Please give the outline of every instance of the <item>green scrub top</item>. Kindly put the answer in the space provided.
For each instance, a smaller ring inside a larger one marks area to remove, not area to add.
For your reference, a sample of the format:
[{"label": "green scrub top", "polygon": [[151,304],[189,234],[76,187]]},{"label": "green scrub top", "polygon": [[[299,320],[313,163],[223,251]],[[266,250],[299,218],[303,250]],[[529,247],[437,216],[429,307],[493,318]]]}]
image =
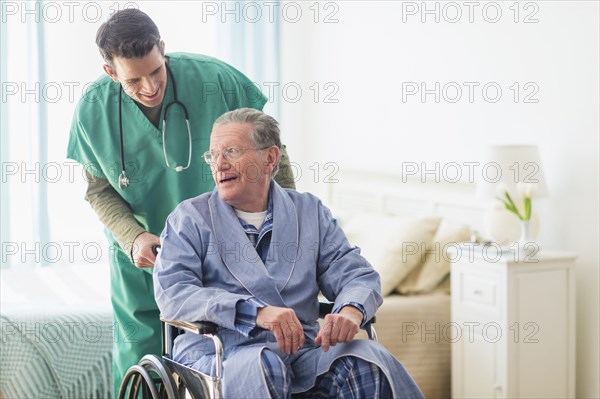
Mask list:
[{"label": "green scrub top", "polygon": [[[203,153],[208,150],[212,123],[225,112],[242,107],[262,109],[267,99],[249,79],[233,67],[216,59],[201,55],[174,53],[168,55],[170,67],[174,75],[178,98],[188,109],[192,141],[192,159],[189,169],[178,172],[166,166],[163,150],[162,127],[166,105],[173,101],[173,82],[167,72],[168,84],[162,106],[160,124],[158,130],[148,119],[128,95],[122,95],[122,119],[125,168],[131,184],[125,188],[119,188],[118,179],[121,172],[119,122],[119,85],[106,75],[98,79],[86,93],[77,106],[71,128],[67,157],[81,163],[90,174],[107,180],[130,206],[137,221],[150,233],[160,235],[170,212],[182,201],[212,190],[214,184],[209,166],[203,161]],[[120,247],[110,232],[105,230],[111,244],[109,260],[111,272],[111,297],[114,313],[113,383],[116,395],[122,377],[128,368],[137,363],[142,356],[149,353],[160,354],[161,344],[159,313],[154,299],[151,269],[138,269],[132,264],[127,252]],[[188,135],[183,108],[173,104],[168,110],[165,144],[171,167],[186,166],[188,159]]]},{"label": "green scrub top", "polygon": [[[117,186],[121,168],[119,146],[119,122],[118,111],[119,85],[106,75],[97,80],[78,104],[71,130],[67,156],[84,165],[91,174],[108,180],[116,190],[130,206],[137,220],[150,233],[160,235],[167,217],[179,202],[211,190],[214,186],[209,166],[204,161],[202,155],[209,147],[209,137],[213,122],[221,115],[227,111],[243,107],[261,109],[267,100],[258,88],[246,77],[234,68],[214,58],[198,55],[175,53],[169,56],[169,64],[175,77],[178,99],[188,108],[192,138],[192,159],[190,168],[181,172],[167,168],[164,157],[161,132],[166,104],[173,101],[173,83],[168,73],[168,83],[161,113],[160,125],[158,129],[151,123],[130,97],[124,94],[122,100],[122,118],[126,173],[130,180],[130,186],[122,189]],[[186,166],[188,157],[188,136],[183,109],[177,105],[171,105],[168,113],[165,145],[171,166]]]}]

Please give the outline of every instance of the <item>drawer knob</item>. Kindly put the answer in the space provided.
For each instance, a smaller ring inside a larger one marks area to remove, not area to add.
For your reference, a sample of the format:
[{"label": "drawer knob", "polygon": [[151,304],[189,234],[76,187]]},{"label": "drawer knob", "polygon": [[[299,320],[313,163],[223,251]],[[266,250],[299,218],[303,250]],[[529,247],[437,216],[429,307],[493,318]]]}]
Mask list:
[{"label": "drawer knob", "polygon": [[478,289],[479,290],[475,290],[474,289],[473,294],[477,296],[481,296],[482,295],[482,291]]}]

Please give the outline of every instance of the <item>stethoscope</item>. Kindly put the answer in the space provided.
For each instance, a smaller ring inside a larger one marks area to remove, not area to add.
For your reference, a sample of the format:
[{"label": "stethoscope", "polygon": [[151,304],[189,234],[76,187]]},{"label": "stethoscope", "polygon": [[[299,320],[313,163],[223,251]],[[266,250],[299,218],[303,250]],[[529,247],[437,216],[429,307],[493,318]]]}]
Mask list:
[{"label": "stethoscope", "polygon": [[[192,151],[192,140],[188,110],[182,102],[178,100],[175,79],[172,71],[167,63],[165,63],[166,68],[171,79],[173,90],[173,95],[174,99],[166,105],[163,116],[162,135],[162,145],[166,164],[169,169],[173,169],[177,172],[180,172],[189,168],[191,163]],[[188,161],[186,167],[179,166],[172,168],[169,162],[167,155],[165,140],[168,110],[174,104],[178,105],[183,109],[185,116],[188,134],[189,144]],[[125,188],[129,186],[130,182],[125,171],[125,164],[123,138],[122,115],[122,95],[123,89],[121,85],[119,93],[119,120],[120,142],[121,173],[118,179],[119,188]]]}]

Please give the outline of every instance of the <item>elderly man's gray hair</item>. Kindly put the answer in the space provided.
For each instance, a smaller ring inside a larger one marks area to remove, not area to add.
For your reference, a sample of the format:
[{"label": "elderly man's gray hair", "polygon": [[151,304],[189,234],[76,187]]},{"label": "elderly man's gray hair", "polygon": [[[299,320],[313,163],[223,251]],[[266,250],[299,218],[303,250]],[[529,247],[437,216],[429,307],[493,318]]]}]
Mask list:
[{"label": "elderly man's gray hair", "polygon": [[[220,116],[214,123],[214,125],[223,125],[231,123],[251,124],[253,126],[250,132],[250,138],[256,148],[267,148],[272,146],[276,146],[281,150],[281,145],[279,123],[272,117],[259,110],[248,108],[240,108],[226,113]],[[271,176],[275,176],[279,168],[279,158],[274,170]]]}]

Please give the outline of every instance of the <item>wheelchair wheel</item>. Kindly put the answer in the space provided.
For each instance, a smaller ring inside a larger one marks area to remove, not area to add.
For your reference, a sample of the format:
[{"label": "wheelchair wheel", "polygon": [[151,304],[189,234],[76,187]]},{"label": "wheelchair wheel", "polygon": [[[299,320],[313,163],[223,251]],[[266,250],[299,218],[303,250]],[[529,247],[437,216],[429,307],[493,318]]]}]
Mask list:
[{"label": "wheelchair wheel", "polygon": [[[141,398],[146,399],[180,399],[178,387],[164,361],[161,357],[154,355],[145,355],[137,365],[130,367],[124,377],[119,390],[118,399],[138,399],[141,387]],[[158,376],[154,378],[153,374]]]}]

